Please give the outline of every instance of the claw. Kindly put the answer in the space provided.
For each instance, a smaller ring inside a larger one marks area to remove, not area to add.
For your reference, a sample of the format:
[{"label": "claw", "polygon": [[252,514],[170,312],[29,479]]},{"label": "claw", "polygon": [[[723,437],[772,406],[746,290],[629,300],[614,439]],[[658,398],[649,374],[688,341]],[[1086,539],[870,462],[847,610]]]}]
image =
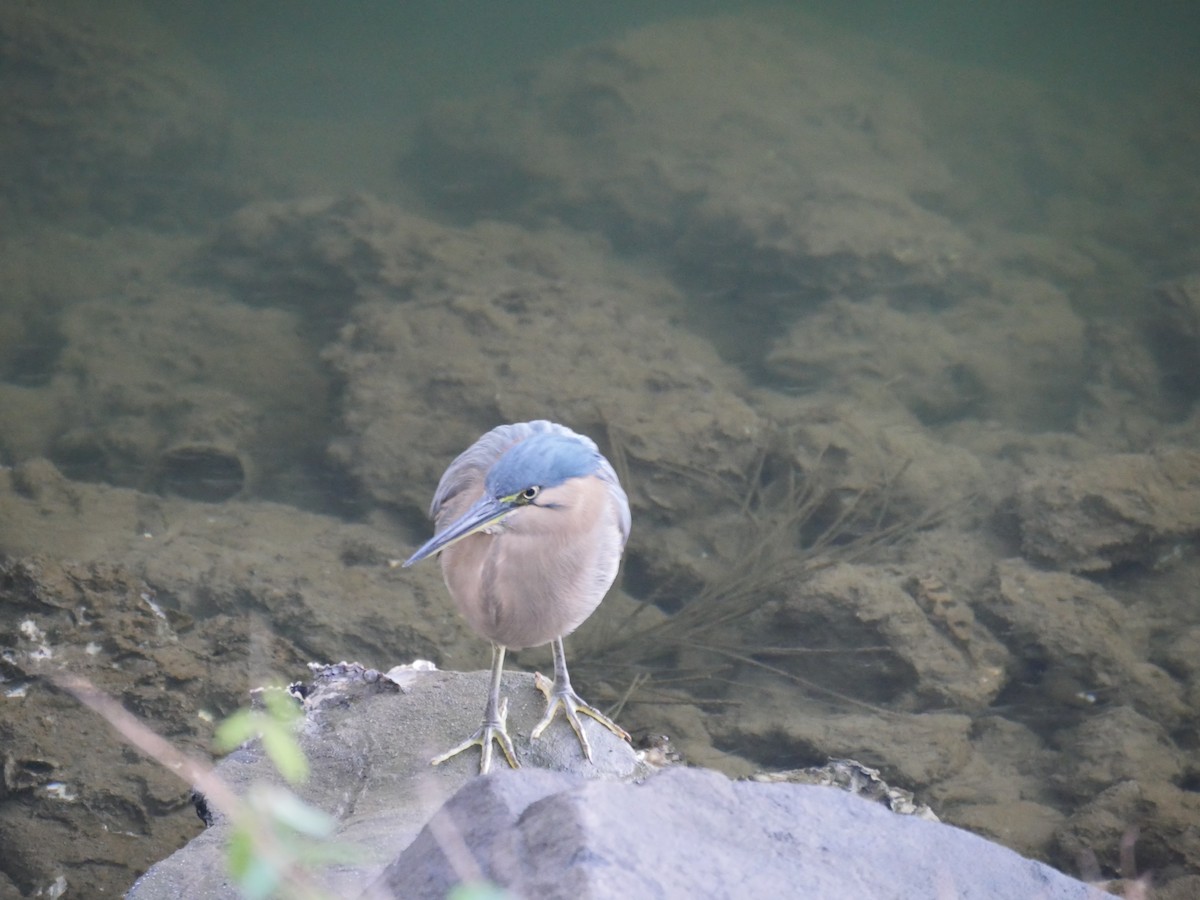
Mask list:
[{"label": "claw", "polygon": [[493,741],[498,744],[509,766],[514,769],[519,768],[511,740],[506,731],[508,706],[506,697],[499,704],[496,720],[485,719],[479,730],[464,742],[431,760],[431,765],[438,765],[474,746],[480,746],[482,751],[480,767],[480,774],[486,774],[490,771],[493,751]]},{"label": "claw", "polygon": [[626,741],[630,741],[630,735],[608,717],[584,701],[572,690],[568,679],[565,685],[560,686],[546,678],[540,673],[535,673],[535,685],[547,699],[547,709],[543,717],[531,732],[531,739],[537,739],[553,720],[560,707],[576,735],[587,759],[592,760],[591,748],[583,729],[579,714],[587,715],[601,724],[614,734]]}]

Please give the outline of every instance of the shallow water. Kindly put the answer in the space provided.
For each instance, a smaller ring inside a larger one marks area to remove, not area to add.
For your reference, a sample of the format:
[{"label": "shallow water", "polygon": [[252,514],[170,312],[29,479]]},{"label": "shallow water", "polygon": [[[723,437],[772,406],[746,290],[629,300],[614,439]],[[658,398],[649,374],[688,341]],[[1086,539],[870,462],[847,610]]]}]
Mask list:
[{"label": "shallow water", "polygon": [[[207,717],[232,712],[249,683],[296,674],[302,659],[356,658],[379,668],[418,655],[457,669],[486,664],[485,649],[452,616],[434,571],[402,576],[387,565],[429,533],[422,513],[444,464],[496,421],[548,415],[594,434],[627,480],[636,517],[621,589],[571,642],[581,681],[608,702],[649,673],[622,714],[632,731],[669,732],[690,760],[740,774],[855,755],[957,822],[1072,870],[1090,808],[1112,788],[1132,781],[1161,792],[1163,813],[1142,825],[1143,865],[1166,878],[1197,872],[1178,827],[1195,806],[1198,672],[1188,650],[1199,639],[1196,367],[1200,360],[1200,175],[1195,172],[1200,30],[1191,7],[1016,3],[982,12],[974,4],[654,4],[436,3],[220,4],[66,5],[4,20],[24,63],[0,75],[12,92],[0,248],[8,288],[0,300],[0,462],[5,468],[1,538],[7,731],[22,738],[0,808],[0,866],[17,892],[105,877],[114,890],[197,828],[177,788],[132,771],[101,784],[122,755],[95,730],[77,758],[28,720],[72,712],[28,673],[44,643],[182,740],[204,747]],[[111,871],[52,844],[63,798],[45,785],[88,783],[96,793],[73,810],[72,829],[153,837],[132,847],[106,842]],[[39,854],[14,824],[31,815],[48,824]],[[1091,850],[1114,872],[1119,836]],[[103,610],[97,626],[71,604]]]}]

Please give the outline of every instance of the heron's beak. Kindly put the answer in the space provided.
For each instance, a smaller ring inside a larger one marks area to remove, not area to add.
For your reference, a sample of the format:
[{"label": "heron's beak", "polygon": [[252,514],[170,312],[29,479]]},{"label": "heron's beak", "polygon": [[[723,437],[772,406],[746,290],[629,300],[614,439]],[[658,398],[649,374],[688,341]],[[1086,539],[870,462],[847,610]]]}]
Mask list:
[{"label": "heron's beak", "polygon": [[484,496],[480,499],[459,518],[433,537],[412,555],[402,566],[407,567],[452,545],[460,540],[485,529],[497,522],[513,510],[512,504]]}]

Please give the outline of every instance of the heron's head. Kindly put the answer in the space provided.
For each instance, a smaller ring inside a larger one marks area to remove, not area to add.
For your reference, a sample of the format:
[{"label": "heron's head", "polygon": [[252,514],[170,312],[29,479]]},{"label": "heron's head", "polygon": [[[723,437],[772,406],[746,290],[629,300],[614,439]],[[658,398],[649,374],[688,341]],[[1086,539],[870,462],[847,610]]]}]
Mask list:
[{"label": "heron's head", "polygon": [[486,474],[484,495],[461,516],[432,538],[403,564],[407,567],[473,534],[498,525],[502,520],[525,507],[556,510],[555,490],[573,480],[595,475],[607,465],[592,443],[578,437],[553,432],[535,434],[511,447],[498,457]]}]

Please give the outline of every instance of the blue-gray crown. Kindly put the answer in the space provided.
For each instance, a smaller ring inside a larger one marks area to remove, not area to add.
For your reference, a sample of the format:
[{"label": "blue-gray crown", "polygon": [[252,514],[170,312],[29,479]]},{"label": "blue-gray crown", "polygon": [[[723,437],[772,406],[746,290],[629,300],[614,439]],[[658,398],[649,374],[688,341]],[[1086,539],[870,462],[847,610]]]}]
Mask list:
[{"label": "blue-gray crown", "polygon": [[576,437],[550,432],[533,435],[510,448],[497,461],[486,477],[487,494],[497,498],[510,496],[531,486],[550,487],[558,485],[569,479],[588,475],[596,470],[600,457],[594,446]]}]

